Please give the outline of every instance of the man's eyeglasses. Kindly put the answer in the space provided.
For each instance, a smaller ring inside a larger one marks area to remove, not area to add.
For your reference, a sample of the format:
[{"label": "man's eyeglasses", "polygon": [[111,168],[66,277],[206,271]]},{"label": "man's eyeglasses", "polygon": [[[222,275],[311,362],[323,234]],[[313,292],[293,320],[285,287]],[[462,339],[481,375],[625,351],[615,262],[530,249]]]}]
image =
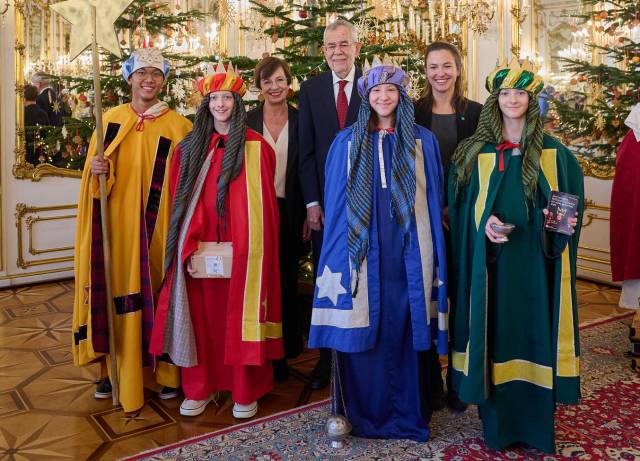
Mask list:
[{"label": "man's eyeglasses", "polygon": [[346,49],[354,45],[354,42],[350,42],[344,41],[345,42],[335,43],[331,43],[324,45],[323,44],[323,48],[326,52],[330,53],[334,53],[339,49]]},{"label": "man's eyeglasses", "polygon": [[150,77],[156,80],[163,79],[164,79],[164,74],[162,71],[158,70],[148,71],[141,69],[139,69],[133,73],[137,78],[144,79]]}]

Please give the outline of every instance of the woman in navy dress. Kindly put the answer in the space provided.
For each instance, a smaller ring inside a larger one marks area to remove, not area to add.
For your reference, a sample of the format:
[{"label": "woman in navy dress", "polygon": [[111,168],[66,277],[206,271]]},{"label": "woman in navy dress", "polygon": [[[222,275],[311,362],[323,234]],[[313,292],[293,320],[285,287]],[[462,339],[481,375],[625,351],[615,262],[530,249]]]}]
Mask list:
[{"label": "woman in navy dress", "polygon": [[336,393],[337,409],[349,419],[354,436],[373,438],[404,438],[425,442],[429,436],[428,422],[431,415],[427,388],[429,367],[424,352],[435,346],[441,354],[446,352],[446,259],[442,224],[443,178],[436,138],[428,130],[415,124],[413,105],[406,91],[408,79],[401,69],[391,66],[377,66],[366,72],[357,84],[362,100],[357,122],[338,134],[329,152],[326,167],[325,202],[325,237],[318,271],[309,347],[329,347],[337,350]]}]

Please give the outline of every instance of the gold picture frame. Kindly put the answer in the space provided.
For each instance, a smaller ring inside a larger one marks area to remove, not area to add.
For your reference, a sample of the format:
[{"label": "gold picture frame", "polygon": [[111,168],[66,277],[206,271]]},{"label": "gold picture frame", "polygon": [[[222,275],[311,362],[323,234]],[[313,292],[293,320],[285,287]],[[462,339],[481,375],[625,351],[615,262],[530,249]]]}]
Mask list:
[{"label": "gold picture frame", "polygon": [[615,165],[607,165],[599,164],[588,159],[582,156],[576,156],[581,167],[583,171],[584,176],[593,177],[598,179],[607,180],[613,180],[615,173]]},{"label": "gold picture frame", "polygon": [[[24,118],[25,56],[26,49],[25,38],[27,32],[26,13],[27,1],[16,0],[14,4],[14,31],[15,39],[14,43],[15,57],[15,122],[15,158],[12,170],[13,176],[18,179],[25,179],[33,181],[39,181],[46,176],[81,178],[82,171],[57,167],[51,164],[45,163],[35,166],[26,161],[26,148]],[[47,53],[49,52],[49,26],[51,13],[49,7],[51,0],[40,0],[36,3],[41,7],[44,15],[44,30],[40,32],[44,38],[44,47]]]}]

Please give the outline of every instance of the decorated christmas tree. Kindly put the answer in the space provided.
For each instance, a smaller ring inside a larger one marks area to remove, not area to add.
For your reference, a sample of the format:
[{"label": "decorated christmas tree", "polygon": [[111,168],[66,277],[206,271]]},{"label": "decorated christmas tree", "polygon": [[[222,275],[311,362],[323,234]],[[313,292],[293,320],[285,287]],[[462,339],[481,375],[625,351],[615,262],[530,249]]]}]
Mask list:
[{"label": "decorated christmas tree", "polygon": [[603,2],[595,0],[582,0],[584,14],[577,16],[579,24],[592,32],[592,43],[588,43],[590,60],[570,58],[562,59],[565,71],[571,73],[570,92],[553,101],[556,114],[554,122],[557,133],[574,146],[581,155],[598,164],[610,166],[615,165],[615,152],[627,129],[624,120],[634,104],[640,101],[640,3],[636,0],[617,0],[613,2]]},{"label": "decorated christmas tree", "polygon": [[437,11],[429,12],[427,2],[409,1],[376,2],[376,6],[369,6],[360,0],[306,0],[301,3],[289,2],[273,2],[258,0],[250,0],[255,14],[246,19],[243,29],[255,33],[265,33],[274,45],[272,53],[286,60],[297,80],[301,81],[328,69],[321,51],[324,27],[335,18],[345,18],[355,25],[362,45],[358,65],[371,64],[375,59],[391,61],[400,66],[412,77],[410,93],[417,98],[424,84],[424,72],[423,63],[426,44],[436,39],[444,38],[461,46],[462,36],[445,28],[453,21],[435,21]]},{"label": "decorated christmas tree", "polygon": [[[116,22],[116,30],[123,52],[122,58],[101,49],[101,64],[102,108],[107,109],[129,101],[130,90],[121,75],[121,64],[136,47],[159,46],[164,49],[165,57],[171,61],[172,67],[164,92],[160,97],[179,112],[187,114],[194,105],[193,79],[203,62],[217,62],[220,58],[219,50],[190,42],[193,38],[192,29],[198,21],[204,21],[208,16],[197,10],[181,11],[179,0],[175,5],[151,0],[135,0]],[[50,163],[62,168],[79,169],[83,167],[89,141],[95,126],[93,84],[91,74],[70,64],[60,75],[50,75],[60,91],[64,88],[63,103],[66,114],[63,127],[47,126],[25,127],[27,139],[32,139],[33,163]],[[247,62],[246,66],[251,68],[252,62]]]}]

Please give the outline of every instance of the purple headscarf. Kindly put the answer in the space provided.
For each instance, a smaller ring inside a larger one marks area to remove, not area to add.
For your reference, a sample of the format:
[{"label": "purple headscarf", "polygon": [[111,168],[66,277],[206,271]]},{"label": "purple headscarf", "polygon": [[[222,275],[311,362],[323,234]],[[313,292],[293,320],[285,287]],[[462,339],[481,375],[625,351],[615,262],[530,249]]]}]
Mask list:
[{"label": "purple headscarf", "polygon": [[380,65],[367,70],[358,80],[358,92],[362,98],[366,98],[370,90],[374,87],[381,84],[393,84],[401,88],[407,89],[410,80],[403,70],[397,67],[390,65]]}]

